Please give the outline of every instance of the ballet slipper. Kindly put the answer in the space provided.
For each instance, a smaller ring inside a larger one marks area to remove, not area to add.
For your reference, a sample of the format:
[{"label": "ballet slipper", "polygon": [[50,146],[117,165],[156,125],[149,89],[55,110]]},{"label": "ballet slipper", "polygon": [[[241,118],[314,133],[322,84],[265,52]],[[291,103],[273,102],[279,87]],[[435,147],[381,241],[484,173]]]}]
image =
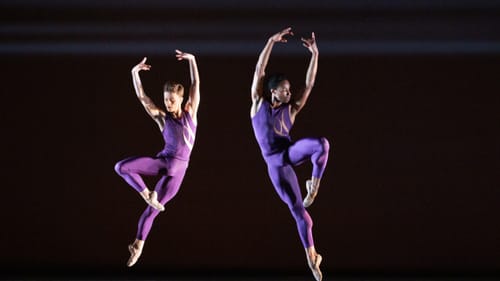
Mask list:
[{"label": "ballet slipper", "polygon": [[142,248],[137,249],[132,245],[128,245],[128,249],[131,255],[128,261],[127,262],[127,266],[130,267],[131,267],[135,264],[142,253]]},{"label": "ballet slipper", "polygon": [[149,205],[155,209],[160,211],[164,211],[165,209],[163,205],[157,200],[157,193],[156,191],[152,191],[150,194],[150,196],[146,201]]},{"label": "ballet slipper", "polygon": [[318,192],[319,186],[320,185],[313,186],[311,179],[306,181],[306,186],[307,194],[303,201],[303,206],[306,208],[310,206],[313,203],[316,196]]},{"label": "ballet slipper", "polygon": [[319,267],[322,261],[322,257],[320,254],[316,254],[313,262],[308,256],[308,264],[311,270],[316,281],[321,281],[323,276],[321,271]]},{"label": "ballet slipper", "polygon": [[155,191],[150,191],[146,189],[144,191],[140,192],[141,195],[148,205],[149,205],[153,208],[160,211],[164,211],[165,209],[163,205],[157,200],[157,192]]}]

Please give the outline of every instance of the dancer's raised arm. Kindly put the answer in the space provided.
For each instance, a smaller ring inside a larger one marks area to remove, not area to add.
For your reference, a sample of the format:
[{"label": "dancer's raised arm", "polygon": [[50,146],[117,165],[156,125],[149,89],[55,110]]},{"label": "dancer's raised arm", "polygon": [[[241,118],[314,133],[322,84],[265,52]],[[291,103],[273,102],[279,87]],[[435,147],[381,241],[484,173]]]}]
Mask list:
[{"label": "dancer's raised arm", "polygon": [[190,76],[191,80],[191,84],[189,92],[189,97],[187,102],[185,106],[185,110],[189,112],[196,125],[197,123],[197,113],[199,105],[200,99],[200,83],[199,74],[196,61],[194,55],[180,51],[181,50],[176,50],[176,56],[178,60],[187,60],[189,63]]},{"label": "dancer's raised arm", "polygon": [[143,70],[150,71],[151,66],[146,64],[147,59],[145,56],[140,63],[133,67],[131,71],[133,80],[134,88],[137,96],[141,103],[144,107],[147,112],[159,126],[160,130],[163,130],[163,117],[165,113],[155,105],[151,99],[145,94],[139,74],[140,71]]},{"label": "dancer's raised arm", "polygon": [[261,52],[255,69],[253,80],[251,88],[251,92],[252,102],[255,103],[260,100],[263,94],[263,82],[265,74],[265,71],[274,43],[279,42],[284,43],[288,41],[283,37],[286,35],[293,35],[293,32],[291,31],[291,27],[289,27],[275,34],[269,38],[265,46]]},{"label": "dancer's raised arm", "polygon": [[309,96],[314,85],[317,71],[318,63],[319,52],[316,43],[315,36],[314,31],[309,39],[301,38],[303,42],[303,46],[307,48],[311,53],[311,58],[307,72],[306,77],[304,90],[299,95],[299,97],[292,105],[291,111],[292,119],[295,119],[295,117],[298,113],[305,105]]}]

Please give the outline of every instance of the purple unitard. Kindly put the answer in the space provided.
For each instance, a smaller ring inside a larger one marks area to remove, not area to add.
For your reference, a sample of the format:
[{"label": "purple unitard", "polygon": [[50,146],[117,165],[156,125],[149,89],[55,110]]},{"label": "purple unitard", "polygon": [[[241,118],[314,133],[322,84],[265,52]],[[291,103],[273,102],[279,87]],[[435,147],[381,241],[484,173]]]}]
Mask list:
[{"label": "purple unitard", "polygon": [[[115,165],[115,169],[118,174],[124,178],[126,182],[139,192],[143,191],[146,187],[141,175],[154,176],[161,175],[160,181],[158,181],[154,190],[158,193],[158,201],[164,205],[175,196],[179,189],[188,166],[188,162],[195,139],[196,127],[190,115],[187,111],[183,111],[181,119],[175,119],[168,112],[164,119],[164,127],[162,133],[165,144],[165,148],[154,157],[133,157],[122,160]],[[151,228],[153,221],[160,211],[148,206],[141,216],[138,224],[137,239],[141,240],[145,240]]]},{"label": "purple unitard", "polygon": [[293,126],[290,116],[290,104],[285,104],[273,109],[268,101],[263,100],[261,105],[255,116],[251,117],[255,136],[268,167],[268,173],[277,193],[280,197],[288,206],[297,224],[299,234],[303,245],[306,249],[314,245],[312,234],[312,220],[302,203],[302,197],[300,187],[295,173],[292,167],[302,163],[307,160],[311,161],[313,166],[312,177],[321,178],[327,163],[329,148],[329,144],[326,138],[306,138],[293,142],[289,136],[289,132]]}]

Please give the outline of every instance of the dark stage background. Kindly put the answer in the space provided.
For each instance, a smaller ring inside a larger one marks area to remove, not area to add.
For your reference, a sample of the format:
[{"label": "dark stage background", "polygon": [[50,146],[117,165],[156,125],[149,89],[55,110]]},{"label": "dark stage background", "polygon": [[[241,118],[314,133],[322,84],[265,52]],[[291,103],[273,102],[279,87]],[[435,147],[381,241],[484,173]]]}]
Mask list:
[{"label": "dark stage background", "polygon": [[[249,3],[198,1],[175,3],[167,1],[1,1],[0,49],[3,144],[3,181],[0,271],[16,274],[30,272],[90,271],[129,274],[136,272],[292,272],[309,274],[293,218],[272,187],[250,125],[250,83],[258,55],[269,35],[291,25],[297,34],[285,45],[275,45],[267,72],[287,72],[295,92],[302,85],[310,55],[298,40],[315,30],[320,54],[318,77],[310,99],[296,121],[291,137],[326,136],[333,146],[317,202],[308,210],[313,218],[316,247],[324,257],[323,270],[331,275],[339,273],[399,273],[492,274],[500,270],[499,217],[500,210],[499,143],[500,3],[494,1],[260,1]],[[136,98],[129,70],[146,55],[152,71],[140,73],[147,93],[160,105],[164,80],[173,79],[189,85],[188,63],[175,61],[174,48],[196,54],[201,78],[201,100],[197,138],[187,175],[179,193],[156,220],[139,263],[132,269],[126,269],[127,246],[134,238],[137,221],[146,204],[113,170],[114,163],[128,156],[156,154],[162,147],[161,135]],[[311,172],[309,163],[296,169],[303,184]]]}]

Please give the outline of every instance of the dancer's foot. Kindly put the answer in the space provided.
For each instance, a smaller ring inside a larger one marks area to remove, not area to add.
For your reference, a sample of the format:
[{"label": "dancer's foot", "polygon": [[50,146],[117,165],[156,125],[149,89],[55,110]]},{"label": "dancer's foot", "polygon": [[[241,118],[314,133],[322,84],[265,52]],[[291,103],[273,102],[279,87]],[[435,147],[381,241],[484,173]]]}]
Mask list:
[{"label": "dancer's foot", "polygon": [[303,201],[303,206],[306,208],[310,206],[313,202],[318,192],[319,186],[319,184],[313,186],[313,181],[311,180],[307,180],[306,182],[306,186],[307,194]]},{"label": "dancer's foot", "polygon": [[163,205],[157,200],[157,193],[156,191],[152,191],[150,194],[149,200],[146,201],[149,205],[157,210],[162,211],[166,210],[165,209]]},{"label": "dancer's foot", "polygon": [[128,249],[130,253],[130,257],[128,261],[127,262],[127,266],[130,267],[134,265],[136,263],[142,252],[142,247],[137,245],[135,242],[134,244],[128,245]]},{"label": "dancer's foot", "polygon": [[322,261],[322,256],[316,253],[315,253],[314,257],[309,257],[308,255],[308,264],[311,270],[316,281],[321,281],[323,276],[321,271],[319,267]]},{"label": "dancer's foot", "polygon": [[149,191],[149,189],[145,189],[144,191],[140,192],[141,196],[143,197],[147,204],[151,206],[153,208],[160,211],[164,211],[165,209],[163,205],[157,200],[157,192],[155,191]]}]

